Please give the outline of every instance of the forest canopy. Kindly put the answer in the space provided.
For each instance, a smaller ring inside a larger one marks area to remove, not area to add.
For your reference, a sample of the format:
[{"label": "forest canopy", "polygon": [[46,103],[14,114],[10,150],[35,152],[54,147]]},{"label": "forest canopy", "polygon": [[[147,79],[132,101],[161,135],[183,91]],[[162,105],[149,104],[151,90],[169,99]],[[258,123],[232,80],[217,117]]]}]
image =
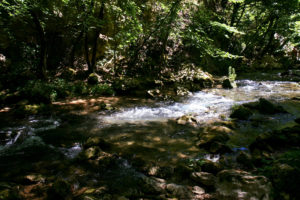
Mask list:
[{"label": "forest canopy", "polygon": [[83,72],[79,77],[83,79],[88,77],[91,73],[106,74],[105,80],[118,78],[123,77],[141,77],[146,76],[155,78],[167,71],[179,71],[183,65],[190,64],[214,74],[226,75],[229,65],[240,71],[262,70],[278,68],[286,69],[297,66],[299,61],[300,31],[300,15],[299,0],[174,0],[170,1],[162,0],[157,1],[149,0],[84,0],[2,0],[0,4],[0,56],[1,85],[8,88],[21,86],[32,80],[52,80],[62,74]]}]

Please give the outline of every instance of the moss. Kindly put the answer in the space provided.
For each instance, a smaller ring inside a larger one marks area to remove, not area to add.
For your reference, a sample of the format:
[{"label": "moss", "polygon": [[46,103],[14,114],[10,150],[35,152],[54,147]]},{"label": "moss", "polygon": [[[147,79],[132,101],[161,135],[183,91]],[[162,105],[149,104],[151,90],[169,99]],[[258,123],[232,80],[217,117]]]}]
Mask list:
[{"label": "moss", "polygon": [[254,113],[251,110],[243,106],[236,106],[231,109],[233,110],[230,116],[232,118],[240,119],[241,120],[245,120],[249,119],[249,117]]}]

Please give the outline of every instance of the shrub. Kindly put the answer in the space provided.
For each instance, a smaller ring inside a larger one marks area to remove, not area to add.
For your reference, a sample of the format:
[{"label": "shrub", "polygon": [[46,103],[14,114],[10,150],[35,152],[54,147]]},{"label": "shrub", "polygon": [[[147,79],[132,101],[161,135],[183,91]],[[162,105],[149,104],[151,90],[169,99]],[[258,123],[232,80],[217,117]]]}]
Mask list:
[{"label": "shrub", "polygon": [[97,84],[99,85],[92,86],[90,90],[90,94],[95,95],[113,95],[114,93],[114,91],[110,85],[106,84]]}]

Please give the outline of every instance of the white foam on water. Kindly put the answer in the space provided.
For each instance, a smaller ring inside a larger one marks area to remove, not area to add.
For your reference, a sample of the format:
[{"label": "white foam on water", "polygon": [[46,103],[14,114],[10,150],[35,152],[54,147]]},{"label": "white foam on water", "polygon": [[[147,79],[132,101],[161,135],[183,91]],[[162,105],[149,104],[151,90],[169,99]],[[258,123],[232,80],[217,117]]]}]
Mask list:
[{"label": "white foam on water", "polygon": [[258,100],[260,98],[267,98],[277,100],[282,100],[290,97],[291,94],[300,95],[300,85],[295,82],[277,81],[263,81],[241,80],[237,82],[239,88],[229,90],[227,89],[208,89],[205,91],[196,92],[191,96],[187,98],[184,102],[178,102],[168,106],[167,103],[162,102],[158,103],[152,107],[137,107],[126,109],[123,111],[117,112],[110,115],[98,117],[105,124],[111,124],[134,123],[153,121],[161,121],[179,117],[188,114],[192,114],[196,116],[199,121],[207,121],[208,119],[217,118],[223,115],[228,115],[232,106],[244,103]]}]

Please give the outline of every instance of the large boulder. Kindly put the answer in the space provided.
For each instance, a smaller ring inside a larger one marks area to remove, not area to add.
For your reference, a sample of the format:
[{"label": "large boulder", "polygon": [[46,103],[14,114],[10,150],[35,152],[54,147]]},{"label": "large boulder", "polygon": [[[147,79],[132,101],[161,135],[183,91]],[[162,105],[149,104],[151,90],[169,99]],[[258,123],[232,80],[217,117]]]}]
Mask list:
[{"label": "large boulder", "polygon": [[[290,199],[300,199],[299,187],[300,181],[300,171],[299,167],[293,167],[287,164],[276,163],[272,168],[272,172],[271,170],[272,177],[271,177],[274,188],[278,194],[276,195],[283,196],[290,196]],[[282,197],[279,199],[283,199]]]},{"label": "large boulder", "polygon": [[226,153],[231,152],[231,150],[225,143],[229,140],[229,136],[232,132],[231,129],[230,129],[226,127],[208,127],[210,128],[206,128],[203,133],[199,134],[199,139],[196,143],[196,145],[200,148],[206,149],[212,153]]},{"label": "large boulder", "polygon": [[250,149],[252,153],[257,152],[272,152],[275,150],[279,150],[283,148],[288,147],[298,146],[300,142],[300,134],[299,136],[300,129],[300,125],[295,125],[297,126],[289,127],[280,130],[276,130],[270,133],[265,133],[260,135],[256,138],[254,142],[249,145],[249,149]]},{"label": "large boulder", "polygon": [[243,106],[239,106],[234,108],[233,107],[233,111],[230,115],[230,118],[233,118],[241,120],[245,120],[249,119],[249,118],[253,113],[250,109]]},{"label": "large boulder", "polygon": [[272,199],[271,194],[271,185],[267,178],[263,176],[255,176],[249,173],[244,171],[231,169],[232,170],[224,170],[217,174],[216,189],[216,199],[221,200],[268,200]]},{"label": "large boulder", "polygon": [[243,104],[243,106],[250,109],[251,110],[256,110],[262,114],[270,114],[283,113],[287,113],[287,111],[285,111],[283,107],[275,104],[266,99],[262,98],[260,98],[258,102],[254,102]]},{"label": "large boulder", "polygon": [[237,88],[237,86],[236,82],[231,80],[228,78],[227,78],[223,80],[222,83],[222,87],[226,89],[230,89]]},{"label": "large boulder", "polygon": [[259,112],[261,112],[263,114],[271,114],[282,113],[287,112],[280,106],[278,106],[263,98],[260,98],[259,101],[258,108]]}]

